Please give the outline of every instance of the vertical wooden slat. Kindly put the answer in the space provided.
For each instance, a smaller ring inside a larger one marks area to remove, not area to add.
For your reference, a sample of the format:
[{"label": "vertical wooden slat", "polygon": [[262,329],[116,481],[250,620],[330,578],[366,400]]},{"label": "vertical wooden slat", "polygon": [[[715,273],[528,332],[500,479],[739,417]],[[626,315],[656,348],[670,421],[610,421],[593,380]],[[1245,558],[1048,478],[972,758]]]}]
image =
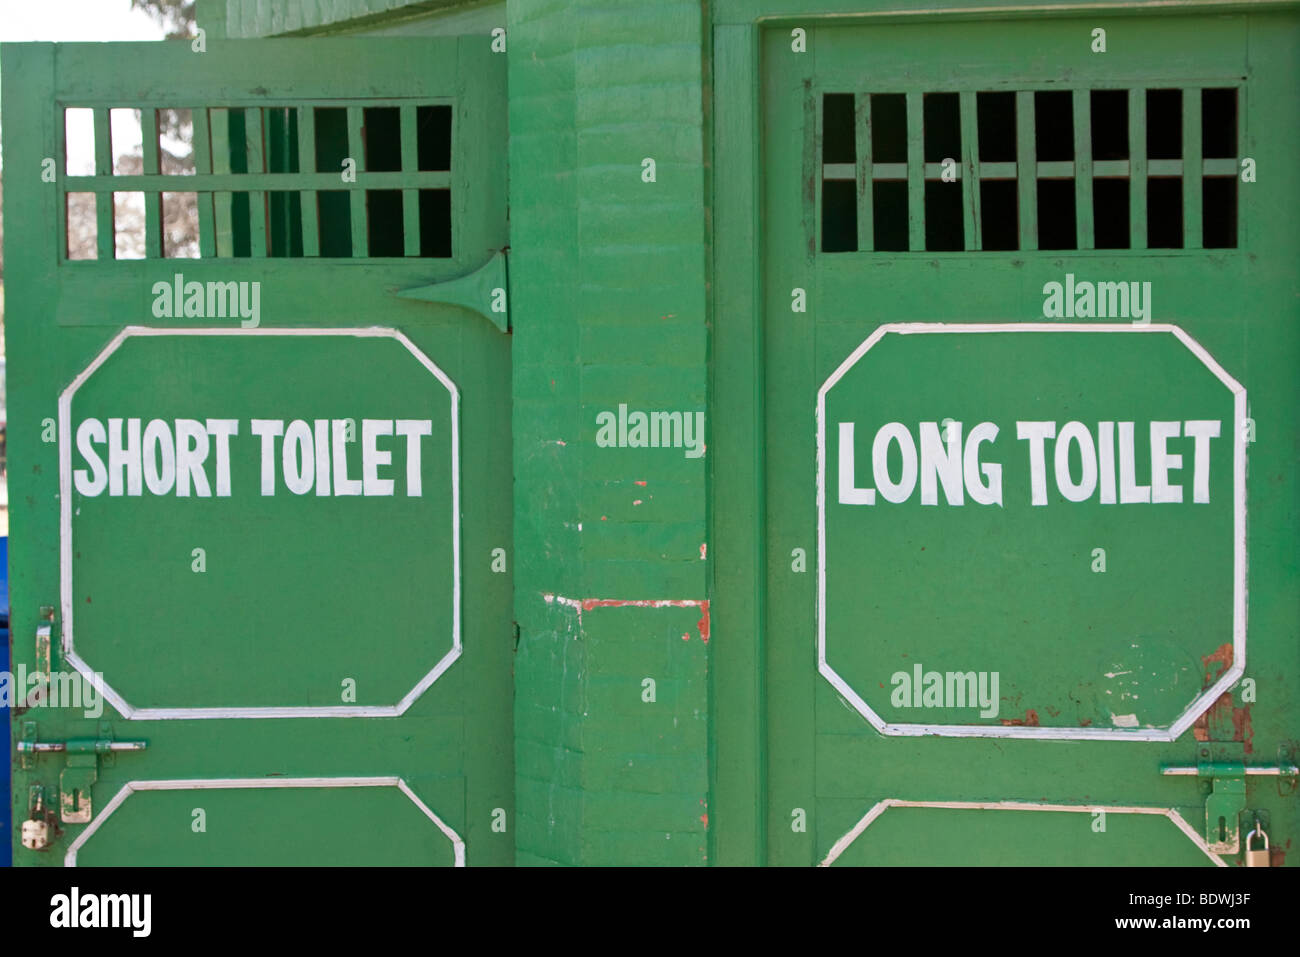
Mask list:
[{"label": "vertical wooden slat", "polygon": [[960,92],[960,126],[962,155],[961,168],[963,199],[963,215],[966,251],[978,251],[982,249],[982,224],[980,202],[980,185],[978,161],[978,133],[976,91],[966,90]]},{"label": "vertical wooden slat", "polygon": [[[213,173],[208,111],[205,107],[195,107],[192,111],[192,143],[194,154],[195,172],[200,175]],[[199,227],[199,249],[201,258],[211,258],[216,256],[216,250],[213,194],[201,192],[197,194],[197,204]]]},{"label": "vertical wooden slat", "polygon": [[906,94],[907,128],[908,197],[909,249],[915,251],[925,251],[925,182],[923,126],[923,98],[920,92],[910,92]]},{"label": "vertical wooden slat", "polygon": [[[298,109],[299,170],[304,174],[312,174],[316,172],[315,132],[315,106],[305,105]],[[304,190],[301,194],[302,240],[304,257],[319,257],[319,236],[317,192],[313,190]]]},{"label": "vertical wooden slat", "polygon": [[855,116],[854,120],[855,138],[857,222],[857,251],[874,251],[873,196],[874,184],[873,180],[870,93],[858,93],[855,97]]},{"label": "vertical wooden slat", "polygon": [[355,162],[358,175],[358,183],[350,184],[350,201],[352,248],[353,258],[365,258],[369,256],[365,190],[359,185],[365,166],[363,131],[363,108],[358,106],[348,106],[347,111],[348,141],[348,154]]},{"label": "vertical wooden slat", "polygon": [[1235,150],[1236,170],[1234,174],[1236,181],[1235,191],[1237,208],[1236,213],[1236,235],[1234,241],[1237,248],[1242,248],[1248,245],[1248,221],[1255,221],[1253,216],[1247,217],[1246,195],[1241,180],[1241,159],[1255,155],[1248,142],[1247,116],[1248,96],[1248,89],[1244,84],[1237,87],[1236,106],[1236,127]]},{"label": "vertical wooden slat", "polygon": [[[401,169],[407,174],[418,170],[418,141],[417,110],[415,106],[402,106],[399,112],[401,144]],[[417,189],[404,189],[402,193],[403,201],[403,218],[404,246],[405,256],[417,258],[420,254],[419,194]]]},{"label": "vertical wooden slat", "polygon": [[802,153],[804,168],[803,182],[810,183],[810,191],[804,193],[806,202],[811,204],[810,208],[805,208],[806,237],[810,258],[824,248],[824,187],[825,183],[824,160],[824,117],[825,95],[814,92],[810,81],[805,79],[803,84],[804,94],[804,115],[813,118],[812,123],[804,123],[804,139]]},{"label": "vertical wooden slat", "polygon": [[1129,137],[1130,173],[1130,248],[1136,250],[1147,249],[1147,178],[1145,89],[1136,88],[1129,91]]},{"label": "vertical wooden slat", "polygon": [[1090,90],[1077,88],[1073,93],[1074,141],[1074,170],[1076,221],[1076,242],[1079,250],[1092,250],[1095,246],[1092,149],[1091,138]]},{"label": "vertical wooden slat", "polygon": [[[245,109],[245,146],[247,161],[247,173],[262,173],[267,171],[266,165],[263,112],[259,106]],[[265,258],[267,254],[267,193],[261,190],[249,191],[249,216],[250,256],[256,259]]]},{"label": "vertical wooden slat", "polygon": [[1037,203],[1037,169],[1035,135],[1034,93],[1030,91],[1017,91],[1016,96],[1017,149],[1017,174],[1020,236],[1019,245],[1021,250],[1036,250],[1038,246]]},{"label": "vertical wooden slat", "polygon": [[66,108],[56,105],[56,121],[53,128],[55,138],[57,162],[56,175],[60,190],[56,213],[57,218],[59,258],[65,260],[68,256],[68,225],[67,218],[68,196],[65,186],[65,178],[68,174],[67,164],[66,129],[67,125]]},{"label": "vertical wooden slat", "polygon": [[[110,192],[99,192],[96,199],[97,237],[97,257],[100,261],[115,259],[114,216],[114,194]],[[93,113],[95,152],[95,176],[111,177],[113,173],[113,163],[109,108],[94,108]]]},{"label": "vertical wooden slat", "polygon": [[[162,216],[160,191],[149,190],[144,193],[145,219],[145,257],[149,259],[162,258]],[[143,174],[156,176],[160,174],[159,146],[157,112],[155,108],[143,108],[140,110],[141,120]]]},{"label": "vertical wooden slat", "polygon": [[1185,88],[1182,94],[1183,215],[1184,235],[1184,249],[1202,249],[1203,243],[1202,94],[1200,88]]},{"label": "vertical wooden slat", "polygon": [[[231,172],[230,133],[231,110],[224,108],[214,108],[209,111],[213,173],[227,174]],[[213,193],[216,255],[221,258],[230,258],[234,255],[233,194],[229,191],[218,191]]]}]

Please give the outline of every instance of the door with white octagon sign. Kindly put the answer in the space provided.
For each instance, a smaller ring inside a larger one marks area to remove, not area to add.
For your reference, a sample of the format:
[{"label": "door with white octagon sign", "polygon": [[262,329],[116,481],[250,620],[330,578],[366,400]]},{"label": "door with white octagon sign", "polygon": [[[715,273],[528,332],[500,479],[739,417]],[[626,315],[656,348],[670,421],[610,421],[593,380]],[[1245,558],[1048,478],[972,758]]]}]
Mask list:
[{"label": "door with white octagon sign", "polygon": [[[1084,21],[811,23],[802,54],[777,25],[761,32],[763,453],[762,702],[766,861],[795,864],[1242,864],[1249,831],[1267,832],[1278,865],[1300,826],[1296,789],[1300,623],[1295,610],[1297,366],[1296,232],[1275,213],[1300,201],[1292,177],[1257,181],[1242,170],[1287,163],[1300,145],[1294,114],[1296,18],[1252,15],[1205,20],[1165,15],[1116,21],[1104,65],[1088,51]],[[1035,52],[1008,63],[1008,43]],[[1178,48],[1182,56],[1154,60],[1151,51]]]}]

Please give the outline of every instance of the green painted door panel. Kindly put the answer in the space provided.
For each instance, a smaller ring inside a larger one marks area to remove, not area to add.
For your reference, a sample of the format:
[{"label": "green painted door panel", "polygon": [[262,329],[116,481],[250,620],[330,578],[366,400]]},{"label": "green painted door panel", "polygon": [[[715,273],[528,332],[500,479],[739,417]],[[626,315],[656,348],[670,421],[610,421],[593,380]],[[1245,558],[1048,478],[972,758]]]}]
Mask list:
[{"label": "green painted door panel", "polygon": [[[4,59],[12,598],[14,667],[48,689],[13,708],[15,864],[508,864],[513,862],[510,526],[510,356],[501,289],[473,274],[505,248],[505,63],[475,38],[210,42],[203,53],[183,44],[5,46]],[[95,156],[91,171],[71,168],[77,146],[64,111],[86,110]],[[197,230],[181,243],[168,225],[177,196],[188,196]],[[119,111],[137,111],[143,149],[123,158]],[[22,846],[22,821],[44,821],[51,840],[40,850]],[[145,741],[144,750],[107,750],[110,742]],[[64,742],[100,741],[98,753]],[[124,195],[142,196],[137,219]]]},{"label": "green painted door panel", "polygon": [[[239,786],[239,781],[188,781],[186,789],[163,790],[169,782],[142,781],[117,804],[100,812],[99,825],[77,836],[76,866],[128,863],[133,866],[235,866],[266,859],[270,848],[280,864],[302,866],[352,865],[456,866],[458,849],[463,861],[464,841],[433,816],[427,805],[389,778],[340,786],[314,779],[312,787],[300,787],[290,779],[287,786],[263,787],[269,780],[256,778],[258,787]],[[456,806],[458,780],[427,786],[432,801],[443,806]],[[179,829],[159,823],[190,821]]]},{"label": "green painted door panel", "polygon": [[[882,802],[864,814],[843,802],[822,803],[818,814],[843,829],[843,835],[820,862],[828,866],[871,866],[886,863],[926,866],[1050,866],[1062,864],[1062,848],[1069,848],[1071,866],[1138,867],[1157,863],[1181,867],[1214,866],[1212,858],[1196,845],[1192,828],[1176,811],[1145,807],[1140,814],[1127,810],[1082,807],[1075,809],[1044,809],[1043,805],[996,808],[968,808],[899,806]],[[1091,834],[1094,822],[1105,827],[1096,840],[1079,840],[1079,828]]]},{"label": "green painted door panel", "polygon": [[[764,743],[753,768],[767,806],[755,828],[763,861],[780,864],[1241,864],[1244,833],[1262,821],[1280,865],[1300,823],[1294,772],[1300,727],[1300,623],[1296,615],[1297,262],[1300,250],[1294,179],[1261,172],[1286,168],[1300,144],[1293,104],[1300,89],[1300,23],[1290,14],[1193,17],[1172,14],[1107,21],[1106,52],[1093,52],[1095,22],[1061,17],[951,23],[931,17],[862,26],[808,22],[803,53],[787,24],[757,30],[759,262],[719,255],[722,303],[744,302],[736,276],[753,275],[761,300],[758,345],[718,350],[723,397],[734,372],[761,347],[757,491],[728,485],[764,515],[762,562],[751,584],[724,574],[716,602],[719,635],[753,588],[761,641],[755,697]],[[719,185],[719,229],[735,228],[744,180]],[[751,742],[723,724],[718,760],[730,766]],[[723,83],[718,150],[741,142]],[[730,770],[720,771],[719,826],[724,828]],[[744,48],[720,31],[720,58]],[[720,492],[718,522],[738,521]]]}]

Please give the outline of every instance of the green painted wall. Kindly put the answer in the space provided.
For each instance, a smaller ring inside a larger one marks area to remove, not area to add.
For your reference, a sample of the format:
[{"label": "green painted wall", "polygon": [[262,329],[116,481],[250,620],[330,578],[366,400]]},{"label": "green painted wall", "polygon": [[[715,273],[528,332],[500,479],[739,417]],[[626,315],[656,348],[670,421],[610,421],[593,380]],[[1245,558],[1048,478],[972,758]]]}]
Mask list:
[{"label": "green painted wall", "polygon": [[[523,0],[509,4],[512,241],[511,286],[518,321],[514,329],[516,576],[516,615],[521,633],[516,666],[516,741],[520,863],[701,863],[707,858],[707,645],[702,636],[700,607],[576,607],[558,600],[701,600],[707,597],[705,458],[687,458],[681,449],[601,448],[596,443],[596,415],[625,403],[630,410],[704,411],[707,385],[706,267],[700,5],[686,0],[652,5],[612,0],[567,4]],[[644,158],[656,160],[656,182],[642,182]],[[642,701],[645,678],[655,680],[655,702]]]}]

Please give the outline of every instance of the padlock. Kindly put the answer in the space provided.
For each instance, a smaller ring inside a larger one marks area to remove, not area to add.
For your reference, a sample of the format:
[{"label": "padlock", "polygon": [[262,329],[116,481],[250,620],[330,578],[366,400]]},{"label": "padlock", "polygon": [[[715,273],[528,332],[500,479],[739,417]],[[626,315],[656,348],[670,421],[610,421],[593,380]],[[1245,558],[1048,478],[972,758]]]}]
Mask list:
[{"label": "padlock", "polygon": [[[1270,861],[1269,840],[1267,835],[1257,822],[1256,827],[1246,835],[1245,847],[1246,867],[1271,867]],[[1263,849],[1251,849],[1251,840],[1258,833],[1263,841]]]},{"label": "padlock", "polygon": [[21,828],[21,842],[24,847],[33,850],[44,850],[49,844],[49,826],[47,821],[38,819],[30,819],[23,822]]}]

